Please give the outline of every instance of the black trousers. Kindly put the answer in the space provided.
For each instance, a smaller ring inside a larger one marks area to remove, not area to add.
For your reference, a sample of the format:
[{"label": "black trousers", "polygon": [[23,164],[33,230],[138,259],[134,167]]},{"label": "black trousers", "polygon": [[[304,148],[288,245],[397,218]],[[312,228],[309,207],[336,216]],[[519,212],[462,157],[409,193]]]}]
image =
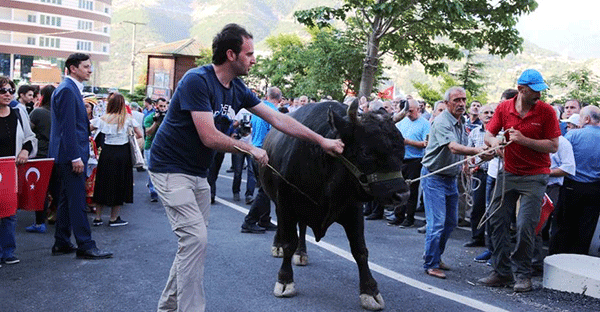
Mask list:
[{"label": "black trousers", "polygon": [[[485,212],[486,206],[486,196],[487,174],[484,170],[479,170],[472,174],[474,178],[476,178],[480,181],[477,189],[473,193],[473,204],[471,216],[472,240],[485,241],[485,225],[478,229],[477,228],[481,219]],[[478,182],[474,180],[473,184],[474,188]]]},{"label": "black trousers", "polygon": [[256,161],[252,161],[253,170],[257,176],[257,182],[259,186],[258,191],[250,208],[248,213],[245,218],[245,223],[250,224],[258,223],[260,225],[265,225],[269,223],[271,218],[270,215],[270,211],[271,207],[270,203],[270,199],[264,190],[262,184],[258,178],[258,164]]},{"label": "black trousers", "polygon": [[549,254],[567,253],[588,254],[590,245],[597,223],[600,212],[600,203],[597,198],[600,193],[600,182],[588,183],[577,182],[565,177],[563,185],[560,189],[556,213],[557,231],[553,233],[550,241]]},{"label": "black trousers", "polygon": [[[395,216],[399,219],[405,219],[413,222],[414,220],[415,213],[418,200],[418,191],[420,183],[419,181],[412,183],[409,187],[410,191],[410,195],[406,204],[396,207],[394,212]],[[422,166],[421,162],[422,158],[416,158],[412,159],[405,159],[402,166],[402,173],[405,179],[409,179],[413,180],[419,177],[421,170]]]},{"label": "black trousers", "polygon": [[214,198],[216,194],[216,182],[221,167],[224,159],[225,153],[221,152],[217,152],[215,155],[212,163],[208,173],[207,180],[210,186],[211,192],[211,198]]}]

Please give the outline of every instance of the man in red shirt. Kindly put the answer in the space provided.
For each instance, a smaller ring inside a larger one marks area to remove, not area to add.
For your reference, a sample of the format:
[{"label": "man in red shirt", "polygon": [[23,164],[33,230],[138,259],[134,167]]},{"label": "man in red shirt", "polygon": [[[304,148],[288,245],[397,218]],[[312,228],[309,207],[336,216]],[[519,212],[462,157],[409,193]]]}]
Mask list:
[{"label": "man in red shirt", "polygon": [[[487,277],[480,279],[479,283],[488,286],[497,287],[509,285],[516,279],[513,289],[517,292],[531,291],[531,270],[536,226],[540,218],[540,211],[551,164],[549,154],[558,151],[558,138],[561,134],[556,115],[552,107],[540,100],[540,92],[548,88],[539,72],[532,69],[525,70],[518,80],[518,95],[512,99],[503,102],[498,106],[492,119],[486,128],[485,141],[488,146],[497,147],[502,141],[495,136],[504,128],[506,139],[513,142],[504,149],[505,171],[499,173],[497,179],[498,191],[494,194],[488,213],[492,214],[489,221],[492,242],[494,249],[492,256],[493,272]],[[520,197],[520,205],[516,221],[517,233],[516,247],[512,248],[509,231],[511,220],[516,208],[516,202]],[[504,179],[504,200],[501,204],[503,179]]]}]

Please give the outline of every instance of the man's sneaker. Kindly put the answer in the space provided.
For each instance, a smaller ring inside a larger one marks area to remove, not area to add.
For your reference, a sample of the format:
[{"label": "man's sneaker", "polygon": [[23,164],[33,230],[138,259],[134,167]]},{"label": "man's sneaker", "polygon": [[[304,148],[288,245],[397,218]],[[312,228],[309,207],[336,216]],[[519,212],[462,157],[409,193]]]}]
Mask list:
[{"label": "man's sneaker", "polygon": [[158,195],[155,193],[151,193],[150,196],[150,202],[158,202]]},{"label": "man's sneaker", "polygon": [[233,196],[234,201],[240,201],[240,194],[238,193],[234,193]]},{"label": "man's sneaker", "polygon": [[423,226],[419,228],[418,227],[418,231],[417,229],[418,233],[425,234],[426,232],[426,225]]},{"label": "man's sneaker", "polygon": [[265,228],[266,231],[276,231],[277,229],[277,225],[276,225],[271,222],[267,223],[269,224],[264,225],[259,223],[258,226],[264,228]]},{"label": "man's sneaker", "polygon": [[494,270],[491,274],[484,278],[479,279],[477,282],[478,284],[491,287],[502,287],[511,285],[514,281],[512,277],[513,276],[502,276],[497,273]]},{"label": "man's sneaker", "polygon": [[244,222],[241,227],[241,232],[243,233],[247,233],[260,234],[265,233],[266,229],[257,225],[256,223],[252,224],[248,224],[245,222]]},{"label": "man's sneaker", "polygon": [[245,200],[245,204],[247,205],[252,204],[254,200],[252,196],[246,196]]},{"label": "man's sneaker", "polygon": [[228,173],[233,173],[235,171],[233,167],[231,167],[225,171]]},{"label": "man's sneaker", "polygon": [[16,264],[20,262],[20,260],[14,256],[13,256],[6,258],[2,258],[1,261],[2,263],[9,264],[9,265]]},{"label": "man's sneaker", "polygon": [[489,249],[486,249],[485,251],[480,254],[476,257],[474,259],[475,262],[484,263],[491,259],[492,253]]},{"label": "man's sneaker", "polygon": [[530,278],[517,278],[515,283],[513,287],[514,292],[527,292],[532,290],[532,283]]},{"label": "man's sneaker", "polygon": [[411,228],[415,226],[414,221],[415,220],[411,220],[413,221],[406,219],[402,222],[403,223],[399,225],[401,229],[402,228]]},{"label": "man's sneaker", "polygon": [[46,231],[46,224],[44,223],[40,225],[34,224],[25,228],[26,230],[26,232],[35,233],[45,233]]},{"label": "man's sneaker", "polygon": [[124,226],[128,224],[128,222],[121,219],[119,215],[115,221],[109,221],[109,226],[111,227]]},{"label": "man's sneaker", "polygon": [[104,222],[100,219],[94,219],[92,223],[94,227],[95,226],[101,226],[103,223]]},{"label": "man's sneaker", "polygon": [[215,204],[215,196],[211,196],[211,204]]}]

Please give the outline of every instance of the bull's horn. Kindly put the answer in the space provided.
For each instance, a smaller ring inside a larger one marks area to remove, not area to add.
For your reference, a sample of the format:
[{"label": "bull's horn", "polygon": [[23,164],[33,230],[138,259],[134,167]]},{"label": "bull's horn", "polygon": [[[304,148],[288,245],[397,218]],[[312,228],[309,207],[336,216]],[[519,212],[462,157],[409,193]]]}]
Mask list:
[{"label": "bull's horn", "polygon": [[358,123],[358,119],[357,115],[359,103],[358,98],[356,98],[351,104],[348,108],[347,113],[351,122],[354,123]]}]

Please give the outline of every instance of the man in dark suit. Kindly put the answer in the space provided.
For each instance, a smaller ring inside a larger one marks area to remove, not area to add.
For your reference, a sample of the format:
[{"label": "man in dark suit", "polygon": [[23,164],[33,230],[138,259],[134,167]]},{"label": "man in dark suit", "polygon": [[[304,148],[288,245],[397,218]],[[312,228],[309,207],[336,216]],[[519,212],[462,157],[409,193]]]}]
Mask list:
[{"label": "man in dark suit", "polygon": [[[91,63],[89,55],[80,53],[70,54],[66,61],[67,76],[54,92],[51,99],[51,122],[50,143],[48,156],[55,159],[55,170],[58,186],[58,206],[54,246],[52,248],[52,255],[58,255],[76,252],[77,258],[94,259],[103,259],[112,257],[112,253],[100,251],[91,237],[91,232],[85,209],[85,169],[89,154],[89,123],[82,97],[83,81],[89,80],[92,70]],[[76,250],[70,240],[72,229],[77,245]]]}]

